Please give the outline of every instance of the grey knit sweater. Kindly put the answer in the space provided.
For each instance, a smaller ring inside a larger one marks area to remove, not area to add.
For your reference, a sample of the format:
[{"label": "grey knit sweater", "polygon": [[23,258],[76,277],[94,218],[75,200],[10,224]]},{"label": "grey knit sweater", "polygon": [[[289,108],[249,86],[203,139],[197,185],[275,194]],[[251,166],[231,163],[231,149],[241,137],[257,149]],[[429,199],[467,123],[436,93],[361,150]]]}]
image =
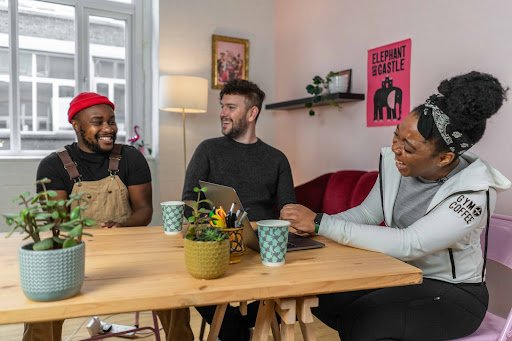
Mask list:
[{"label": "grey knit sweater", "polygon": [[249,209],[248,214],[250,221],[256,221],[262,219],[278,218],[280,209],[286,204],[295,202],[295,194],[289,162],[283,153],[260,140],[253,144],[245,144],[239,143],[226,136],[204,140],[196,149],[188,166],[182,196],[182,200],[196,200],[196,195],[193,191],[194,187],[199,186],[199,180],[211,182],[228,186],[235,188],[244,208]]}]

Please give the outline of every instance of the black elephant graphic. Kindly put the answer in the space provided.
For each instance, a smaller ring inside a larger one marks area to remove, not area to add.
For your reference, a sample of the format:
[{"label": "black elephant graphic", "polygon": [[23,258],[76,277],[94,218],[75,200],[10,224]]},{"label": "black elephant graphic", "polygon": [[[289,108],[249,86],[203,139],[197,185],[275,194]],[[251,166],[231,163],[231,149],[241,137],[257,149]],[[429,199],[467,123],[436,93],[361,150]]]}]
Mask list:
[{"label": "black elephant graphic", "polygon": [[373,100],[374,102],[374,121],[383,121],[383,111],[385,107],[386,113],[387,120],[400,120],[402,112],[402,91],[399,87],[393,86],[393,81],[387,76],[382,82],[382,87],[375,92]]}]

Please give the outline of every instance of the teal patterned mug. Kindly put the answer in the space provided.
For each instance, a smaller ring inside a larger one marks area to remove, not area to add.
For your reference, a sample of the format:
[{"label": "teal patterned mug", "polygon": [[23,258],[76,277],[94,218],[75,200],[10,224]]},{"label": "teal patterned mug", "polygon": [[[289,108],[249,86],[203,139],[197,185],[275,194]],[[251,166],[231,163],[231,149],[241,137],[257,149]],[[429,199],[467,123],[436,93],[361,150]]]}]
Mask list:
[{"label": "teal patterned mug", "polygon": [[185,203],[182,201],[167,201],[161,203],[162,214],[163,222],[163,226],[165,234],[174,235],[180,233],[182,229],[184,210]]},{"label": "teal patterned mug", "polygon": [[288,234],[289,222],[284,220],[263,220],[257,222],[258,230],[258,236],[260,248],[260,254],[263,265],[275,267],[283,265],[285,262],[285,255],[287,251]]}]

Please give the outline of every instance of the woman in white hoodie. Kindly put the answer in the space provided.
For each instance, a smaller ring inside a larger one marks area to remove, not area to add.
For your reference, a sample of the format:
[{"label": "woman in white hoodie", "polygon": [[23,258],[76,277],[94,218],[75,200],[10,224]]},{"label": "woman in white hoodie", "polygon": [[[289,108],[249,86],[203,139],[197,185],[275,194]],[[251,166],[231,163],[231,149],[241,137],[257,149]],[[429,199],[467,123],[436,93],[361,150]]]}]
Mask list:
[{"label": "woman in white hoodie", "polygon": [[[395,130],[391,148],[384,148],[381,153],[379,178],[368,196],[360,206],[335,215],[316,213],[301,205],[286,205],[281,212],[281,218],[290,221],[293,228],[302,232],[323,235],[342,244],[385,253],[422,269],[424,279],[421,285],[321,295],[319,307],[313,313],[327,324],[338,331],[342,340],[438,340],[458,338],[469,334],[476,330],[482,321],[488,306],[488,294],[485,284],[485,270],[486,250],[481,248],[480,235],[488,232],[489,218],[494,211],[497,191],[510,188],[510,181],[484,161],[467,150],[482,138],[486,125],[486,120],[499,110],[507,92],[493,76],[475,71],[442,81],[438,88],[439,94],[433,95],[423,104],[414,109]],[[379,225],[384,220],[385,227]]]}]

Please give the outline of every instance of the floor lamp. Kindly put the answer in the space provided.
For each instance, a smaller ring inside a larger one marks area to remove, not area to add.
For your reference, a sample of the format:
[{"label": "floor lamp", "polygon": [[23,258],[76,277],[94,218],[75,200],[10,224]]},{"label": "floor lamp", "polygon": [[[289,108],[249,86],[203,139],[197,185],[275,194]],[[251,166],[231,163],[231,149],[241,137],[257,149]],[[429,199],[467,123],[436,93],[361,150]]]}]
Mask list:
[{"label": "floor lamp", "polygon": [[185,122],[187,113],[203,113],[207,111],[208,93],[208,80],[200,77],[184,76],[165,75],[160,77],[160,94],[159,98],[160,106],[160,110],[171,112],[178,112],[182,114],[183,141],[184,169],[186,173],[187,160],[186,135],[186,126]]}]

